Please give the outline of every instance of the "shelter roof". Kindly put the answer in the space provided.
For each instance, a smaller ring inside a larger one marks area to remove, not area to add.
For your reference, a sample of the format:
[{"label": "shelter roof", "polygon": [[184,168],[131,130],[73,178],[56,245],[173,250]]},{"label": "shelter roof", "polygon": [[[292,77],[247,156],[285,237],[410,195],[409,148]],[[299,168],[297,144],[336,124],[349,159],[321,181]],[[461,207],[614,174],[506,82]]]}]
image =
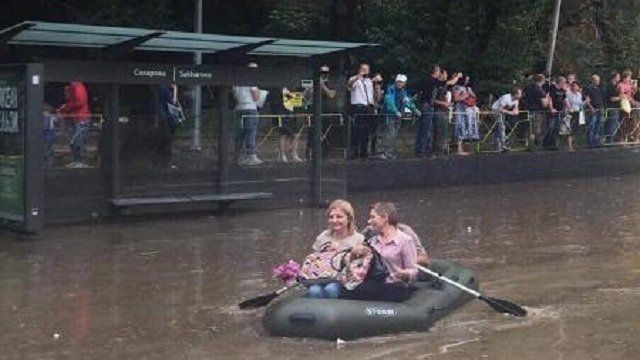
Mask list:
[{"label": "shelter roof", "polygon": [[105,50],[125,47],[132,51],[181,52],[197,52],[215,54],[236,51],[261,56],[277,56],[310,57],[374,46],[376,44],[327,41],[238,36],[134,28],[85,25],[78,24],[26,21],[4,29],[0,31],[0,41],[10,45],[29,46],[46,46],[76,48],[91,48]]}]

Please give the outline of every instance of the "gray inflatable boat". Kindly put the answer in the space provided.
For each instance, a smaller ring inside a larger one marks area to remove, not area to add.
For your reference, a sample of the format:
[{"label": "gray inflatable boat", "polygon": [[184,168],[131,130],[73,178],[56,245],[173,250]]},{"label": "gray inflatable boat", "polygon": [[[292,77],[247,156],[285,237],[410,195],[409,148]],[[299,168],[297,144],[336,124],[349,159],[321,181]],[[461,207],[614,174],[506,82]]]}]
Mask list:
[{"label": "gray inflatable boat", "polygon": [[[438,320],[473,298],[474,297],[445,282],[437,281],[420,281],[416,283],[417,289],[409,299],[403,302],[366,301],[335,299],[315,299],[303,297],[302,294],[293,295],[268,307],[264,316],[263,323],[269,334],[273,336],[318,338],[327,339],[348,339],[408,331],[423,331],[428,329]],[[439,273],[472,289],[478,289],[478,282],[472,271],[447,261],[433,260],[430,268]]]}]

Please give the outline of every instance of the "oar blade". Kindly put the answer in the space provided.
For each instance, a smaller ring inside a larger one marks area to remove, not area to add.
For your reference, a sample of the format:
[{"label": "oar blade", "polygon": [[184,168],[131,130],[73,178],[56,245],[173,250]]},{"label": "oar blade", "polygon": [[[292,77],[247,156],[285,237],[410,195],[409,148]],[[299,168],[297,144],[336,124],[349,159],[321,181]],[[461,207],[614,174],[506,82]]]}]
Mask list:
[{"label": "oar blade", "polygon": [[241,309],[253,308],[257,308],[265,306],[268,304],[279,295],[275,290],[274,292],[264,295],[259,296],[251,299],[246,300],[237,305]]},{"label": "oar blade", "polygon": [[492,307],[495,311],[510,314],[519,317],[526,317],[527,313],[525,309],[518,305],[514,303],[507,300],[490,297],[484,297],[484,296],[479,299],[483,300]]}]

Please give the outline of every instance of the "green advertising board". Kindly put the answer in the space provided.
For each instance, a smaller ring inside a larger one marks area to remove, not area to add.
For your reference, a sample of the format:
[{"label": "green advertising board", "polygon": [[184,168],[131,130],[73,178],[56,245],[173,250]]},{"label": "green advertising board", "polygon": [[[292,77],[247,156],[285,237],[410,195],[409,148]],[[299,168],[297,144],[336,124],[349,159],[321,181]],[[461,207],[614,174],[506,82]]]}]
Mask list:
[{"label": "green advertising board", "polygon": [[21,68],[13,67],[6,69],[0,67],[0,223],[24,223],[26,209],[25,194],[25,146],[26,142],[25,125],[26,88],[25,73]]},{"label": "green advertising board", "polygon": [[25,205],[24,196],[24,158],[21,156],[0,156],[0,218],[9,221],[18,221],[20,222],[24,220]]}]

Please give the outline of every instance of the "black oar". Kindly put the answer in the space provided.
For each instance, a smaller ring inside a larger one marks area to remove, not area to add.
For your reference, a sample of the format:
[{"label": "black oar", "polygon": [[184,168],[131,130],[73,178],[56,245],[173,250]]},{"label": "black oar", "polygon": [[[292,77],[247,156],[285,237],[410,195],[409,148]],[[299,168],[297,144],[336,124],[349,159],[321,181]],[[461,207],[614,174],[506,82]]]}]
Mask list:
[{"label": "black oar", "polygon": [[420,270],[450,284],[462,290],[487,303],[496,311],[501,313],[505,313],[520,317],[524,317],[527,315],[527,311],[520,306],[507,300],[499,299],[491,297],[487,297],[478,292],[448,278],[425,267],[417,266]]},{"label": "black oar", "polygon": [[294,284],[287,286],[281,288],[268,294],[263,295],[250,299],[244,301],[237,305],[241,309],[252,308],[256,308],[265,306],[271,302],[274,299],[288,290],[296,286],[299,283],[294,283]]}]

